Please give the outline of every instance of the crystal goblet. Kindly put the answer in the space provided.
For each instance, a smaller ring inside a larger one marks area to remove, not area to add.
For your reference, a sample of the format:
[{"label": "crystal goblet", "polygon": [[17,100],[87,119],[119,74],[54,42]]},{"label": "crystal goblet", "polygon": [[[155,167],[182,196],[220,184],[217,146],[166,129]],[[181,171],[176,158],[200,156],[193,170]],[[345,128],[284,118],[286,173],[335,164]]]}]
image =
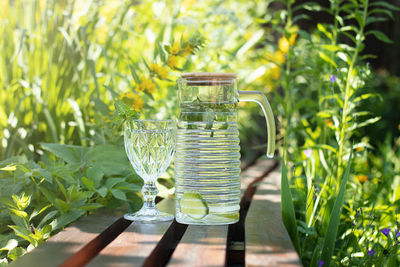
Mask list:
[{"label": "crystal goblet", "polygon": [[136,173],[141,176],[144,181],[144,185],[142,189],[143,201],[143,206],[138,212],[125,214],[123,218],[134,221],[151,222],[166,221],[173,220],[174,216],[158,210],[155,204],[155,198],[158,192],[155,182],[158,177],[166,171],[173,157],[175,150],[175,122],[171,120],[126,120],[124,128],[124,142],[127,155]]}]

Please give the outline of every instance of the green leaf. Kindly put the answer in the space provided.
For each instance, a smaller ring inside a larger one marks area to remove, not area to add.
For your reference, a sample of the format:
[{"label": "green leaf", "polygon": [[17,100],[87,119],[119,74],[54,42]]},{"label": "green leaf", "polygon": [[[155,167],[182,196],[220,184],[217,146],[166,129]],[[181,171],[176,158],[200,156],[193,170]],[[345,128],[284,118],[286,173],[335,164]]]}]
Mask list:
[{"label": "green leaf", "polygon": [[102,187],[96,190],[96,191],[100,196],[104,198],[107,194],[108,193],[108,189],[106,187]]},{"label": "green leaf", "polygon": [[297,227],[293,201],[287,176],[287,169],[283,159],[282,161],[281,180],[281,195],[282,215],[282,219],[286,229],[292,241],[297,252],[300,253],[300,246]]},{"label": "green leaf", "polygon": [[14,171],[16,170],[16,166],[17,165],[14,164],[10,165],[0,168],[0,171]]},{"label": "green leaf", "polygon": [[161,46],[159,42],[156,42],[159,54],[162,62],[166,62],[167,60],[166,54]]},{"label": "green leaf", "polygon": [[337,153],[337,149],[336,149],[333,147],[329,145],[325,144],[317,144],[313,146],[309,146],[309,148],[321,149],[326,150],[332,151],[333,153]]},{"label": "green leaf", "polygon": [[292,12],[295,12],[299,10],[304,9],[310,11],[318,12],[322,11],[323,8],[319,3],[311,1],[307,1],[307,2],[300,4],[295,5],[292,10]]},{"label": "green leaf", "polygon": [[92,210],[93,210],[103,207],[103,205],[99,203],[89,203],[87,204],[80,207],[80,208],[87,211]]},{"label": "green leaf", "polygon": [[124,119],[129,118],[136,118],[138,115],[136,111],[131,109],[131,107],[119,100],[115,100],[114,103],[115,108],[117,115],[123,116]]},{"label": "green leaf", "polygon": [[140,80],[135,70],[135,67],[131,64],[129,64],[129,69],[130,67],[131,74],[137,85],[138,84],[140,83]]},{"label": "green leaf", "polygon": [[71,184],[73,184],[77,182],[72,176],[71,173],[71,171],[67,166],[63,165],[58,165],[60,166],[56,166],[49,169],[52,173],[54,175],[58,177]]},{"label": "green leaf", "polygon": [[113,188],[118,189],[132,191],[140,191],[142,187],[141,184],[131,183],[126,182],[123,182],[119,183]]},{"label": "green leaf", "polygon": [[114,187],[114,185],[115,185],[119,183],[125,182],[125,179],[123,178],[110,178],[106,180],[106,182],[105,186],[110,189]]},{"label": "green leaf", "polygon": [[56,183],[57,183],[58,187],[62,193],[65,199],[66,198],[67,200],[67,193],[65,188],[63,184],[57,179],[55,179]]},{"label": "green leaf", "polygon": [[52,175],[51,174],[48,170],[44,169],[40,169],[36,172],[40,175],[48,182],[51,183],[53,183]]},{"label": "green leaf", "polygon": [[12,198],[13,200],[16,204],[18,208],[18,209],[23,210],[27,208],[30,205],[31,201],[31,196],[25,196],[25,193],[22,193],[22,195],[18,197],[17,195],[12,195]]},{"label": "green leaf", "polygon": [[330,216],[330,220],[328,226],[323,245],[321,258],[325,262],[326,266],[330,266],[330,261],[332,257],[335,245],[335,243],[339,226],[341,213],[345,198],[346,187],[350,174],[351,164],[353,153],[351,149],[350,155],[346,169],[343,175],[338,195],[336,199]]},{"label": "green leaf", "polygon": [[332,34],[329,32],[327,30],[323,24],[318,23],[317,26],[318,30],[323,33],[330,39],[332,39]]},{"label": "green leaf", "polygon": [[31,221],[31,220],[45,211],[49,208],[53,206],[54,205],[50,204],[45,206],[39,210],[35,209],[31,214],[29,218],[29,221]]},{"label": "green leaf", "polygon": [[386,1],[375,1],[377,2],[372,2],[371,1],[370,6],[377,6],[382,7],[395,11],[400,11],[400,8],[394,5],[390,4]]},{"label": "green leaf", "polygon": [[337,64],[327,55],[321,51],[318,52],[319,57],[325,61],[326,62],[330,64],[336,68],[337,68]]},{"label": "green leaf", "polygon": [[92,96],[91,99],[94,103],[95,104],[95,108],[103,115],[106,116],[110,116],[110,110],[108,106],[100,99]]},{"label": "green leaf", "polygon": [[146,67],[149,72],[151,71],[149,66],[144,57],[142,57],[143,63],[144,63]]},{"label": "green leaf", "polygon": [[7,255],[7,257],[11,259],[11,260],[15,260],[26,253],[26,249],[25,249],[21,247],[16,247],[10,251],[9,252]]},{"label": "green leaf", "polygon": [[71,205],[67,202],[58,198],[56,200],[55,198],[54,205],[57,209],[61,211],[61,213],[65,213],[69,212],[70,208],[71,210]]},{"label": "green leaf", "polygon": [[1,203],[10,207],[17,208],[18,208],[16,204],[12,201],[11,200],[11,199],[5,197],[1,197],[0,199],[0,203]]},{"label": "green leaf", "polygon": [[321,111],[316,114],[318,117],[323,118],[329,118],[333,115],[334,111],[329,110],[327,111]]},{"label": "green leaf", "polygon": [[33,244],[36,248],[37,244],[37,241],[31,236],[33,235],[31,231],[23,227],[14,225],[13,226],[9,226],[14,232],[16,235],[26,240],[31,244]]},{"label": "green leaf", "polygon": [[345,62],[349,64],[351,63],[351,59],[350,58],[346,53],[342,52],[338,52],[337,54],[338,58],[339,58]]},{"label": "green leaf", "polygon": [[380,120],[382,118],[378,116],[378,117],[371,118],[360,123],[356,123],[351,126],[346,130],[351,131],[358,128],[364,127],[368,125],[373,124]]},{"label": "green leaf", "polygon": [[57,210],[53,210],[55,211],[51,211],[44,217],[43,218],[40,222],[38,226],[39,227],[41,227],[51,219],[59,213],[59,211]]},{"label": "green leaf", "polygon": [[368,25],[372,23],[387,21],[388,19],[384,17],[379,17],[369,16],[367,19],[365,24]]},{"label": "green leaf", "polygon": [[85,214],[85,211],[83,210],[74,209],[67,213],[62,215],[51,222],[50,225],[51,225],[53,230],[58,230],[63,228],[72,222],[75,221],[83,215]]},{"label": "green leaf", "polygon": [[363,94],[353,99],[352,102],[359,102],[363,100],[371,98],[375,98],[375,97],[379,99],[381,101],[383,101],[383,99],[381,95],[380,94],[372,93],[365,93],[367,94]]},{"label": "green leaf", "polygon": [[27,219],[28,215],[25,211],[15,209],[11,208],[9,208],[9,210],[19,217],[24,219],[25,220]]},{"label": "green leaf", "polygon": [[89,163],[94,164],[93,163],[100,167],[106,176],[113,176],[117,175],[124,176],[131,173],[130,163],[122,146],[106,145],[99,145],[101,146],[92,147],[89,151],[85,156],[85,161]]},{"label": "green leaf", "polygon": [[82,177],[81,180],[82,182],[89,190],[94,191],[95,191],[94,182],[85,177]]},{"label": "green leaf", "polygon": [[125,193],[123,191],[116,189],[112,189],[110,190],[113,196],[118,199],[125,201],[127,200]]},{"label": "green leaf", "polygon": [[393,43],[393,41],[383,33],[379,31],[373,30],[366,32],[365,36],[372,34],[379,40],[386,43]]},{"label": "green leaf", "polygon": [[334,52],[341,49],[341,47],[337,45],[322,45],[321,47],[326,50],[329,51]]},{"label": "green leaf", "polygon": [[307,224],[311,220],[314,206],[314,187],[313,184],[309,190],[308,189],[306,204],[306,220]]},{"label": "green leaf", "polygon": [[[78,104],[74,99],[70,98],[66,99],[74,112],[73,113],[74,118],[78,126],[78,134],[79,132],[81,142],[83,146],[86,146],[86,135],[85,124],[84,122],[82,113]],[[97,79],[95,83],[96,87],[97,91],[98,91]]]},{"label": "green leaf", "polygon": [[90,180],[93,181],[94,185],[97,189],[98,186],[100,186],[101,181],[104,175],[104,173],[100,167],[101,166],[96,165],[92,165],[94,166],[88,168],[87,171],[87,175]]},{"label": "green leaf", "polygon": [[73,146],[69,146],[60,144],[50,143],[41,143],[42,148],[52,153],[63,160],[68,163],[76,163],[80,162],[79,158],[78,158]]},{"label": "green leaf", "polygon": [[393,14],[390,10],[381,8],[376,8],[369,10],[368,15],[368,16],[372,16],[371,15],[376,13],[381,14],[385,14],[393,20],[394,18]]}]

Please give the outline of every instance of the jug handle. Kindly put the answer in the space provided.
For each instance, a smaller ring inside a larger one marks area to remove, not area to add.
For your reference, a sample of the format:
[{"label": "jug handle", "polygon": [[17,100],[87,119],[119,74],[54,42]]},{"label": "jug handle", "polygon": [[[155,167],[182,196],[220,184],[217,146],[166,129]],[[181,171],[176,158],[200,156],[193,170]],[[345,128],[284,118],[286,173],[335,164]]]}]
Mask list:
[{"label": "jug handle", "polygon": [[267,131],[267,149],[266,156],[269,158],[273,158],[275,149],[276,130],[275,126],[275,122],[271,107],[266,97],[262,92],[258,91],[239,91],[239,101],[248,102],[255,102],[259,104],[263,111],[264,115],[266,119]]}]

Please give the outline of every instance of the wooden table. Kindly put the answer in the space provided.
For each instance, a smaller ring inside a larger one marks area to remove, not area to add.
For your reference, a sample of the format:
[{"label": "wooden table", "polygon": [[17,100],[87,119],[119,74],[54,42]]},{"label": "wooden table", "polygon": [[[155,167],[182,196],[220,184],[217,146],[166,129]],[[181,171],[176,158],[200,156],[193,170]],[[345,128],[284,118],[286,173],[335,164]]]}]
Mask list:
[{"label": "wooden table", "polygon": [[[301,266],[300,260],[292,245],[281,218],[280,193],[280,175],[278,164],[272,160],[260,159],[253,165],[245,169],[242,173],[242,192],[240,220],[237,224],[218,226],[202,226],[181,224],[176,221],[152,224],[146,224],[128,221],[122,218],[120,214],[99,213],[84,217],[54,236],[31,252],[12,263],[11,267],[26,266],[111,266],[115,267],[130,266],[245,266]],[[168,212],[174,212],[174,201],[170,199],[165,199],[158,204],[159,209]]]}]

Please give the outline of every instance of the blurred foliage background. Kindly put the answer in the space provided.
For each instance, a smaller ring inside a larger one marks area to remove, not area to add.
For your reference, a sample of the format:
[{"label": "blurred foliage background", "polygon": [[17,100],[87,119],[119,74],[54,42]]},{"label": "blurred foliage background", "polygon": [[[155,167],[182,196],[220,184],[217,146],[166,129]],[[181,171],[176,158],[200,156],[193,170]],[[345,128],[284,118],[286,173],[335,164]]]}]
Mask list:
[{"label": "blurred foliage background", "polygon": [[[291,232],[297,232],[303,246],[298,252],[306,266],[316,264],[317,253],[324,243],[332,208],[338,192],[342,173],[351,150],[355,151],[343,212],[334,248],[333,260],[336,265],[376,263],[395,264],[399,262],[397,237],[399,216],[398,212],[400,193],[399,146],[400,119],[398,109],[400,102],[400,30],[399,1],[311,1],[227,0],[223,1],[199,0],[152,1],[146,0],[81,1],[65,0],[3,0],[0,4],[0,199],[0,233],[1,263],[5,264],[30,250],[79,217],[101,207],[114,208],[128,202],[129,209],[136,210],[141,206],[140,191],[142,181],[133,172],[124,153],[120,125],[115,122],[115,100],[119,99],[129,103],[144,118],[176,117],[178,110],[176,80],[182,71],[234,72],[238,74],[238,87],[242,90],[259,90],[264,92],[272,104],[278,125],[278,158],[286,156],[284,163],[289,169],[288,176],[297,222]],[[250,162],[265,152],[265,127],[259,106],[238,104],[242,160]],[[173,168],[159,182],[160,196],[167,197],[173,194]],[[367,7],[369,21],[361,35],[363,39],[358,44],[356,36],[363,24],[363,7]],[[391,239],[380,231],[385,228],[392,228]],[[358,52],[354,65],[345,59]],[[356,115],[342,120],[343,110]],[[347,95],[344,88],[347,83],[355,92]],[[360,218],[360,207],[365,214],[362,221],[355,219]],[[350,107],[341,106],[347,97]],[[395,248],[386,253],[388,246]]]}]

